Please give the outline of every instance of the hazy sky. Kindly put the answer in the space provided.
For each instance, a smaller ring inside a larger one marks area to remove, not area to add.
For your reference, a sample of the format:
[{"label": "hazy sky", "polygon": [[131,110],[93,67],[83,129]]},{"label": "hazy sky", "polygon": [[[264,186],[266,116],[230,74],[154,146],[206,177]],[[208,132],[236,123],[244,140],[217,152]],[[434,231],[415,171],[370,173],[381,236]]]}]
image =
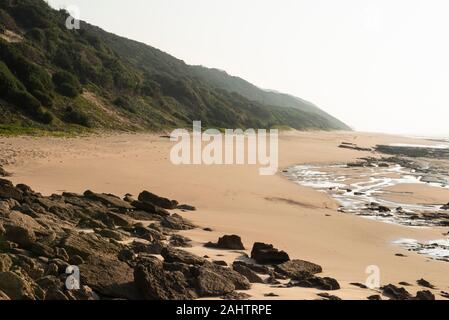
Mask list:
[{"label": "hazy sky", "polygon": [[261,87],[279,90],[311,101],[358,130],[416,134],[449,135],[449,1],[444,0],[187,0],[49,0],[56,8],[74,4],[80,8],[81,19],[100,26],[108,31],[150,44],[189,63],[222,69],[233,75],[239,76]]}]

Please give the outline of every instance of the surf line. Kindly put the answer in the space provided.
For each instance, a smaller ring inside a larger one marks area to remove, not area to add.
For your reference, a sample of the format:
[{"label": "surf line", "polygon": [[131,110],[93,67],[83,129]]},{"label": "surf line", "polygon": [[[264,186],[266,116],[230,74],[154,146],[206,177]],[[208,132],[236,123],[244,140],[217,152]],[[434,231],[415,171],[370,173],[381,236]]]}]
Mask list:
[{"label": "surf line", "polygon": [[175,165],[255,165],[260,164],[259,175],[272,175],[276,174],[278,170],[279,148],[278,138],[279,134],[278,129],[270,129],[268,133],[266,129],[248,129],[244,131],[243,129],[225,129],[224,134],[216,129],[208,129],[203,132],[201,121],[194,121],[192,133],[185,129],[177,129],[172,132],[170,136],[170,140],[177,143],[171,148],[170,155],[171,162]]}]

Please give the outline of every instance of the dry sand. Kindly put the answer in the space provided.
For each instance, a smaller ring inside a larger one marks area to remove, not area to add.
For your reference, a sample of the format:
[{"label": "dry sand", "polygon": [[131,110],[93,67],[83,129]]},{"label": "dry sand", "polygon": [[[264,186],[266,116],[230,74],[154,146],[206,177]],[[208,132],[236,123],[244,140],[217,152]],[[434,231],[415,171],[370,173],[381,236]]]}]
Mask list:
[{"label": "dry sand", "polygon": [[[421,288],[416,286],[416,280],[423,278],[437,285],[440,290],[449,291],[449,263],[432,260],[395,246],[391,242],[400,238],[411,238],[419,240],[441,239],[447,228],[412,228],[378,222],[337,212],[338,205],[327,195],[309,188],[301,187],[287,180],[280,174],[272,176],[259,176],[257,166],[174,166],[169,160],[169,152],[172,144],[169,140],[153,135],[123,134],[107,136],[69,139],[55,138],[0,138],[0,148],[11,164],[4,168],[14,173],[12,180],[16,183],[25,183],[44,194],[59,193],[63,191],[82,192],[88,189],[120,195],[127,193],[137,194],[144,189],[196,206],[199,211],[182,214],[201,226],[213,228],[213,232],[198,230],[183,232],[198,244],[190,250],[202,255],[206,254],[214,259],[232,262],[237,253],[204,249],[202,244],[225,234],[236,234],[241,236],[248,250],[256,240],[271,243],[289,253],[290,257],[312,261],[323,266],[325,275],[337,278],[343,289],[334,293],[342,298],[363,299],[376,292],[353,287],[348,283],[355,282],[365,283],[367,276],[365,269],[373,264],[380,268],[382,284],[395,283],[406,281],[415,286],[408,288],[412,293]],[[364,147],[369,147],[379,143],[410,143],[429,144],[430,142],[407,138],[376,134],[345,132],[291,132],[280,135],[280,166],[284,168],[294,164],[347,162],[372,153],[337,148],[342,141],[351,142]],[[279,294],[281,299],[316,299],[317,290],[300,288],[278,289],[256,284],[250,293],[255,298],[263,298],[265,293],[273,292]],[[396,257],[395,253],[403,253],[408,257]]]}]

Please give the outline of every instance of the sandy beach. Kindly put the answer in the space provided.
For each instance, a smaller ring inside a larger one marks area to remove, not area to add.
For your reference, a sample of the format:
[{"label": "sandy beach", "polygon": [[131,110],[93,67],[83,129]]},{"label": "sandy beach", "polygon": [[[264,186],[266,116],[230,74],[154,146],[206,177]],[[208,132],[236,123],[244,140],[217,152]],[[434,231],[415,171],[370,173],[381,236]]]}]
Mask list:
[{"label": "sandy beach", "polygon": [[[354,143],[362,147],[393,143],[431,144],[431,141],[388,135],[351,132],[290,132],[281,133],[279,144],[279,174],[272,176],[259,176],[258,166],[242,165],[213,166],[197,165],[173,165],[168,158],[172,144],[167,138],[146,134],[124,134],[69,138],[31,137],[0,138],[0,148],[6,169],[14,174],[10,179],[15,183],[24,183],[45,195],[66,191],[82,193],[86,190],[123,195],[129,192],[137,196],[143,189],[196,206],[198,211],[181,214],[200,226],[212,228],[213,233],[198,229],[182,232],[194,241],[195,246],[187,250],[231,263],[240,254],[204,248],[203,244],[226,234],[235,234],[241,236],[248,254],[255,241],[270,243],[288,253],[291,258],[307,260],[323,266],[323,274],[337,279],[343,288],[334,294],[344,299],[365,299],[377,291],[354,287],[351,283],[365,283],[367,277],[366,268],[372,265],[379,266],[382,285],[406,282],[412,285],[406,289],[413,293],[421,289],[415,282],[422,277],[437,286],[438,290],[432,290],[439,299],[438,291],[449,291],[449,263],[430,259],[393,244],[396,240],[405,238],[426,241],[444,238],[443,233],[448,233],[448,228],[440,227],[416,228],[366,219],[362,217],[338,212],[339,204],[327,194],[289,181],[282,173],[283,169],[300,164],[348,163],[373,153],[339,148],[341,142]],[[394,188],[388,197],[410,199],[419,203],[433,203],[444,204],[449,201],[449,193],[445,190],[436,192],[430,187],[419,185],[407,185]],[[271,288],[264,285],[254,285],[248,293],[255,299],[265,299],[264,294],[274,292],[281,299],[316,299],[317,290],[300,288]]]}]

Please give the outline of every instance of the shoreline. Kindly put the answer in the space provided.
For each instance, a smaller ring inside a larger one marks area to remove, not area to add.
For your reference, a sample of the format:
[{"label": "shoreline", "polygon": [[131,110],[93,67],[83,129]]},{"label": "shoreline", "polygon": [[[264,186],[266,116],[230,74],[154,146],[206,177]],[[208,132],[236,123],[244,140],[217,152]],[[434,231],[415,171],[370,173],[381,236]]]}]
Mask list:
[{"label": "shoreline", "polygon": [[[79,192],[89,189],[99,192],[108,192],[121,195],[128,191],[136,194],[139,190],[148,189],[165,196],[194,204],[199,208],[196,213],[187,213],[186,217],[199,225],[210,227],[215,231],[210,233],[181,232],[200,244],[212,241],[225,234],[239,234],[247,248],[256,241],[266,241],[300,259],[316,262],[324,267],[326,275],[334,276],[343,287],[336,295],[348,299],[366,299],[367,292],[349,284],[353,282],[364,282],[367,276],[365,272],[366,267],[376,263],[381,266],[383,284],[407,281],[413,285],[407,289],[413,292],[421,289],[414,283],[423,277],[442,288],[449,287],[445,274],[449,265],[440,262],[428,261],[423,257],[392,245],[393,241],[402,238],[412,238],[423,241],[436,239],[446,229],[412,230],[399,226],[392,226],[373,221],[366,221],[358,217],[337,215],[338,205],[326,195],[291,183],[280,174],[263,179],[257,175],[257,168],[252,166],[210,167],[175,167],[167,163],[167,159],[170,142],[153,135],[124,135],[52,141],[48,139],[29,141],[25,138],[0,138],[2,142],[12,143],[22,151],[30,149],[41,152],[49,158],[18,155],[18,163],[5,168],[14,172],[13,181],[31,184],[33,188],[46,194],[68,190]],[[286,168],[299,163],[349,162],[370,153],[348,150],[339,150],[337,145],[344,141],[356,141],[358,145],[369,147],[381,143],[431,143],[414,139],[386,135],[349,132],[283,132],[280,138],[280,168]],[[311,289],[280,289],[280,299],[293,299],[312,298]],[[250,294],[255,298],[263,298],[257,285]],[[403,253],[407,258],[397,258],[396,253]],[[203,248],[198,246],[196,250],[202,252]],[[410,271],[410,264],[416,267]],[[244,186],[238,181],[245,181]]]}]

